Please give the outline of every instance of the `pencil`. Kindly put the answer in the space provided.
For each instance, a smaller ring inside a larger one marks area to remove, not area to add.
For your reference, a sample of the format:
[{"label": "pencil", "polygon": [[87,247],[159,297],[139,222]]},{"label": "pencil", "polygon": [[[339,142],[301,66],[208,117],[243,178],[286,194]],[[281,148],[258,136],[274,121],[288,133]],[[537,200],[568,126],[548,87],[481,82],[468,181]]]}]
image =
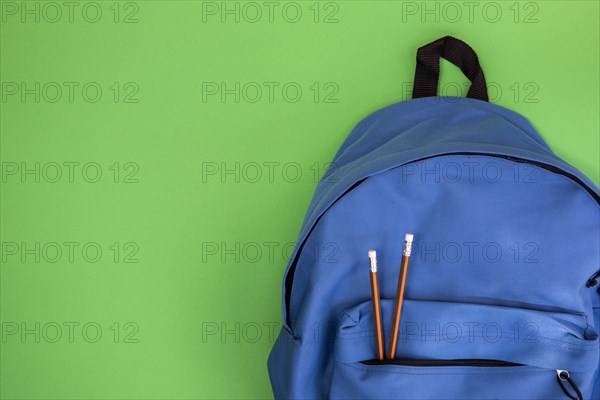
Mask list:
[{"label": "pencil", "polygon": [[385,352],[383,342],[383,334],[381,314],[379,290],[377,278],[377,266],[376,251],[371,249],[368,253],[370,261],[370,266],[371,288],[373,301],[374,321],[376,334],[378,359],[383,361]]},{"label": "pencil", "polygon": [[400,324],[406,279],[408,264],[411,253],[413,238],[413,234],[406,234],[404,243],[403,254],[400,267],[397,290],[394,305],[394,310],[392,316],[389,350],[388,359],[394,359],[396,354],[396,349]]}]

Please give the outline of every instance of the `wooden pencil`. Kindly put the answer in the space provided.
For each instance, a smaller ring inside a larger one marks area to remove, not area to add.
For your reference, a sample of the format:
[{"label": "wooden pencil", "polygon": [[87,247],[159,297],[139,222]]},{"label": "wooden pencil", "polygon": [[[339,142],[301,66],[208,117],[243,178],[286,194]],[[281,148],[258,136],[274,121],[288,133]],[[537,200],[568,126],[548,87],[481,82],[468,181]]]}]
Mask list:
[{"label": "wooden pencil", "polygon": [[375,327],[377,346],[377,355],[379,360],[383,360],[385,352],[384,348],[383,333],[381,314],[380,299],[377,275],[377,266],[376,251],[371,249],[368,253],[370,261],[370,267],[371,285],[374,321]]},{"label": "wooden pencil", "polygon": [[389,346],[388,351],[388,359],[394,359],[395,357],[402,310],[408,264],[411,252],[413,238],[413,234],[406,234],[404,243],[403,252],[400,268],[397,288],[393,311]]}]

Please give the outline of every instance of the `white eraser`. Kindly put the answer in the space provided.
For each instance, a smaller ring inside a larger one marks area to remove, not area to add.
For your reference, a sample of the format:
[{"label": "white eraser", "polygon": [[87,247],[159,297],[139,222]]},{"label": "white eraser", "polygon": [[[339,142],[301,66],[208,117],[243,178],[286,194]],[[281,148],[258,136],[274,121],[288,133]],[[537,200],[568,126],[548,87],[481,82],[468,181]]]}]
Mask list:
[{"label": "white eraser", "polygon": [[374,250],[369,250],[368,253],[369,258],[375,258],[376,256],[376,251]]},{"label": "white eraser", "polygon": [[414,237],[414,235],[412,234],[406,234],[405,237],[405,241],[408,242],[412,242]]}]

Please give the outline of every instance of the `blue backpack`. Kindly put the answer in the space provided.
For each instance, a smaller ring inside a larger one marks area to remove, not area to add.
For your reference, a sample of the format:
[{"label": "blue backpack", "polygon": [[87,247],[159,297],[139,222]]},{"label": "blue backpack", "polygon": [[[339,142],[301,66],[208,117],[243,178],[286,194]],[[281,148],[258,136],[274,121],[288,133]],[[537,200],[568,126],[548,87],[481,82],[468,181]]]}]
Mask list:
[{"label": "blue backpack", "polygon": [[[356,126],[341,147],[316,190],[285,274],[283,288],[283,326],[267,362],[275,398],[287,399],[600,399],[599,356],[600,298],[597,283],[600,272],[600,195],[598,187],[579,171],[556,156],[525,117],[488,102],[485,77],[473,49],[458,39],[446,36],[419,49],[412,100],[394,104],[369,115]],[[370,281],[369,250],[377,250],[384,340],[387,344],[405,233],[414,234],[395,358],[378,359]],[[437,97],[440,56],[459,67],[471,82],[467,98]]]}]

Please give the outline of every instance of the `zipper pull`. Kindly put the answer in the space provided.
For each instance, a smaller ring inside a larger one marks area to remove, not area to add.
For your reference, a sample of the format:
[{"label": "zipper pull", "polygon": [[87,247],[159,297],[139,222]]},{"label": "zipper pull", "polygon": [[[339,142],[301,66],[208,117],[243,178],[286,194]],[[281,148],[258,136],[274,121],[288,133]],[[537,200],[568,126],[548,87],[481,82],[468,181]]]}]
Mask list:
[{"label": "zipper pull", "polygon": [[600,270],[593,275],[588,280],[585,287],[590,288],[598,284],[598,280],[600,277]]},{"label": "zipper pull", "polygon": [[[565,370],[556,370],[557,376],[557,380],[561,388],[566,395],[572,400],[583,400],[583,397],[579,389],[570,377],[569,371]],[[575,392],[577,397],[573,396],[567,389],[564,384],[565,381],[568,382]]]}]

